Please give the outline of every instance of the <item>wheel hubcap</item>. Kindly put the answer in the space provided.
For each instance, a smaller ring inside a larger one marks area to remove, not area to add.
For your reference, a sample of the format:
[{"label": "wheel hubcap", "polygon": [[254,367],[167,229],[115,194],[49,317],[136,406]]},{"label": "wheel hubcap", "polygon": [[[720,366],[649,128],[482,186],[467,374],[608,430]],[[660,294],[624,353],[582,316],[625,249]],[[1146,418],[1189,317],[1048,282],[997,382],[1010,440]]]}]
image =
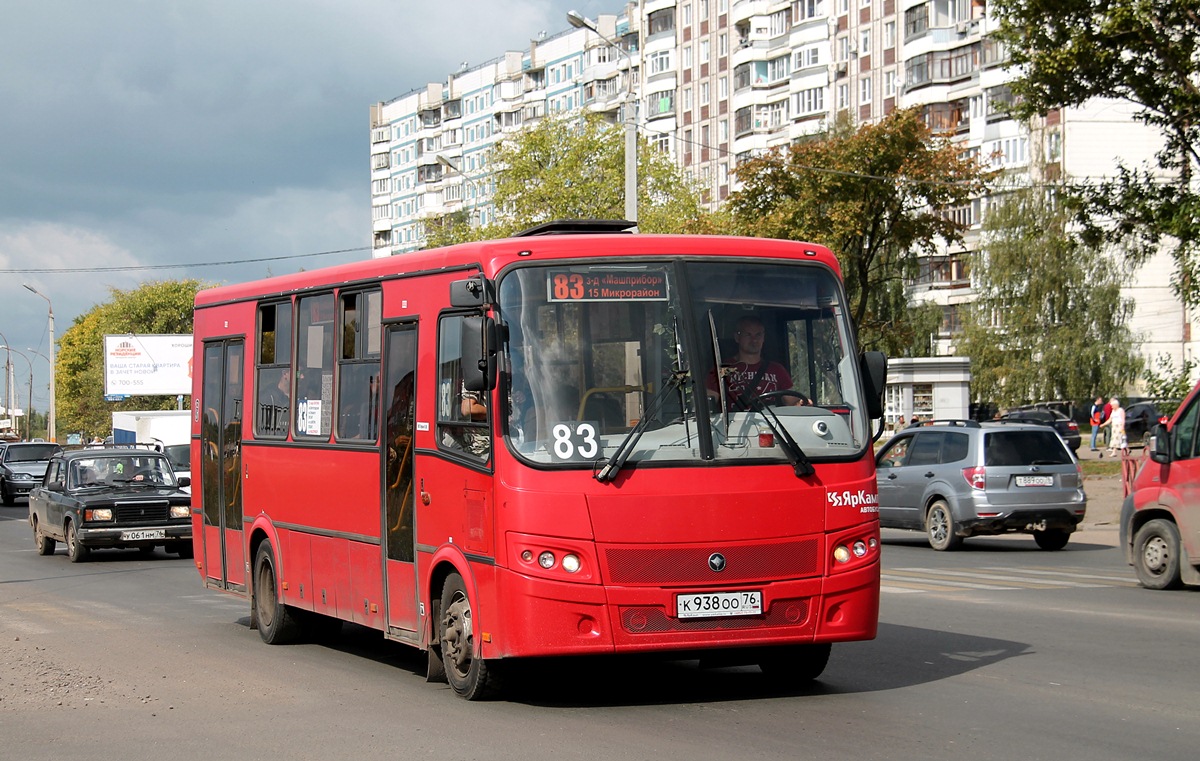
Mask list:
[{"label": "wheel hubcap", "polygon": [[935,509],[930,517],[930,532],[935,541],[941,542],[945,540],[948,529],[945,514],[939,509]]},{"label": "wheel hubcap", "polygon": [[1143,559],[1146,569],[1156,574],[1161,574],[1164,570],[1168,563],[1169,555],[1168,546],[1165,540],[1160,537],[1153,537],[1144,545],[1143,552]]},{"label": "wheel hubcap", "polygon": [[472,659],[472,628],[471,613],[468,601],[463,595],[457,595],[448,607],[443,622],[444,633],[442,643],[443,654],[452,663],[459,674],[465,674],[469,671]]}]

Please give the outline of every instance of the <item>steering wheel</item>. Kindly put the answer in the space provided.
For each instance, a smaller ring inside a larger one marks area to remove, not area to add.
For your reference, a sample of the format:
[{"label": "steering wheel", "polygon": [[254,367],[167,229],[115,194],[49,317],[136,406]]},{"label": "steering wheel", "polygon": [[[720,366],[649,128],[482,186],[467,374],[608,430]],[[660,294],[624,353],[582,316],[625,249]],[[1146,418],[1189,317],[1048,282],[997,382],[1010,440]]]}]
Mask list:
[{"label": "steering wheel", "polygon": [[801,405],[812,405],[812,401],[805,395],[792,389],[777,389],[779,390],[768,391],[757,395],[754,399],[760,402],[770,402],[777,399],[782,400],[786,397],[793,397],[799,399]]}]

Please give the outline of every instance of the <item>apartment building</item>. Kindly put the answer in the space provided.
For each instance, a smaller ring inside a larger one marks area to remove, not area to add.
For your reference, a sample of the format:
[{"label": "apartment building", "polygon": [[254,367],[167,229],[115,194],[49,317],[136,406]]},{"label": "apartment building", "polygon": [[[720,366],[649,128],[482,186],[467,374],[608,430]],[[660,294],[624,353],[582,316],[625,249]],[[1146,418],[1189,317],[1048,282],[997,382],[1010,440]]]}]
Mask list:
[{"label": "apartment building", "polygon": [[[846,111],[858,124],[878,120],[897,107],[919,106],[928,125],[992,164],[1017,176],[1095,178],[1113,175],[1118,160],[1134,165],[1154,154],[1158,136],[1132,120],[1129,107],[1108,102],[1057,111],[1032,126],[1010,119],[1002,106],[1011,100],[1002,47],[990,37],[998,25],[985,0],[639,0],[593,20],[599,33],[579,27],[531,41],[528,50],[511,52],[370,108],[374,254],[382,257],[422,247],[424,219],[464,210],[478,223],[492,218],[489,150],[496,141],[549,113],[591,110],[622,123],[631,107],[640,133],[653,147],[670,154],[699,181],[706,202],[717,207],[734,188],[731,175],[739,160],[826,129],[836,114]],[[951,354],[961,308],[973,298],[967,255],[977,248],[985,198],[952,212],[970,228],[965,242],[925,257],[911,297],[941,306],[943,327],[931,340],[935,353]],[[1169,292],[1171,262],[1161,256],[1140,270],[1127,292],[1137,305],[1132,327],[1141,336],[1144,356],[1192,357],[1190,315]]]}]

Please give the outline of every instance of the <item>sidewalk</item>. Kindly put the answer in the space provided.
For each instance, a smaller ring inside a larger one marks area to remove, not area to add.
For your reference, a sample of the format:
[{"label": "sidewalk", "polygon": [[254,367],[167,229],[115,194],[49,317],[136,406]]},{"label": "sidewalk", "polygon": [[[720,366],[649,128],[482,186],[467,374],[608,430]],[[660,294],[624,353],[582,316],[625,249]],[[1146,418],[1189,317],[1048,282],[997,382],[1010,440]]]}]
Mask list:
[{"label": "sidewalk", "polygon": [[[1088,498],[1087,514],[1082,527],[1110,527],[1114,529],[1118,528],[1120,510],[1125,497],[1121,474],[1109,476],[1089,476],[1085,478],[1084,488]],[[1076,454],[1081,461],[1090,460],[1107,460],[1120,462],[1120,456],[1110,456],[1105,448],[1094,452],[1090,451],[1090,432],[1083,435],[1083,440]],[[1130,448],[1129,454],[1139,466],[1144,455],[1142,447]]]}]

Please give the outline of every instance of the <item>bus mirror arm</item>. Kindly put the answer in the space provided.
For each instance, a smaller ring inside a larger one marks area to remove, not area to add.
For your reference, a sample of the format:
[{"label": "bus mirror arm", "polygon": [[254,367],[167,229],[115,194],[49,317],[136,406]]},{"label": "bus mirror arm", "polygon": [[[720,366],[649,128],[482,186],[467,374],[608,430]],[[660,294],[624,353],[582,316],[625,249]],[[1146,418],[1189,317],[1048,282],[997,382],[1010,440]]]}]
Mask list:
[{"label": "bus mirror arm", "polygon": [[462,280],[454,281],[450,284],[450,302],[452,307],[480,307],[494,303],[494,284],[488,279],[482,275]]}]

